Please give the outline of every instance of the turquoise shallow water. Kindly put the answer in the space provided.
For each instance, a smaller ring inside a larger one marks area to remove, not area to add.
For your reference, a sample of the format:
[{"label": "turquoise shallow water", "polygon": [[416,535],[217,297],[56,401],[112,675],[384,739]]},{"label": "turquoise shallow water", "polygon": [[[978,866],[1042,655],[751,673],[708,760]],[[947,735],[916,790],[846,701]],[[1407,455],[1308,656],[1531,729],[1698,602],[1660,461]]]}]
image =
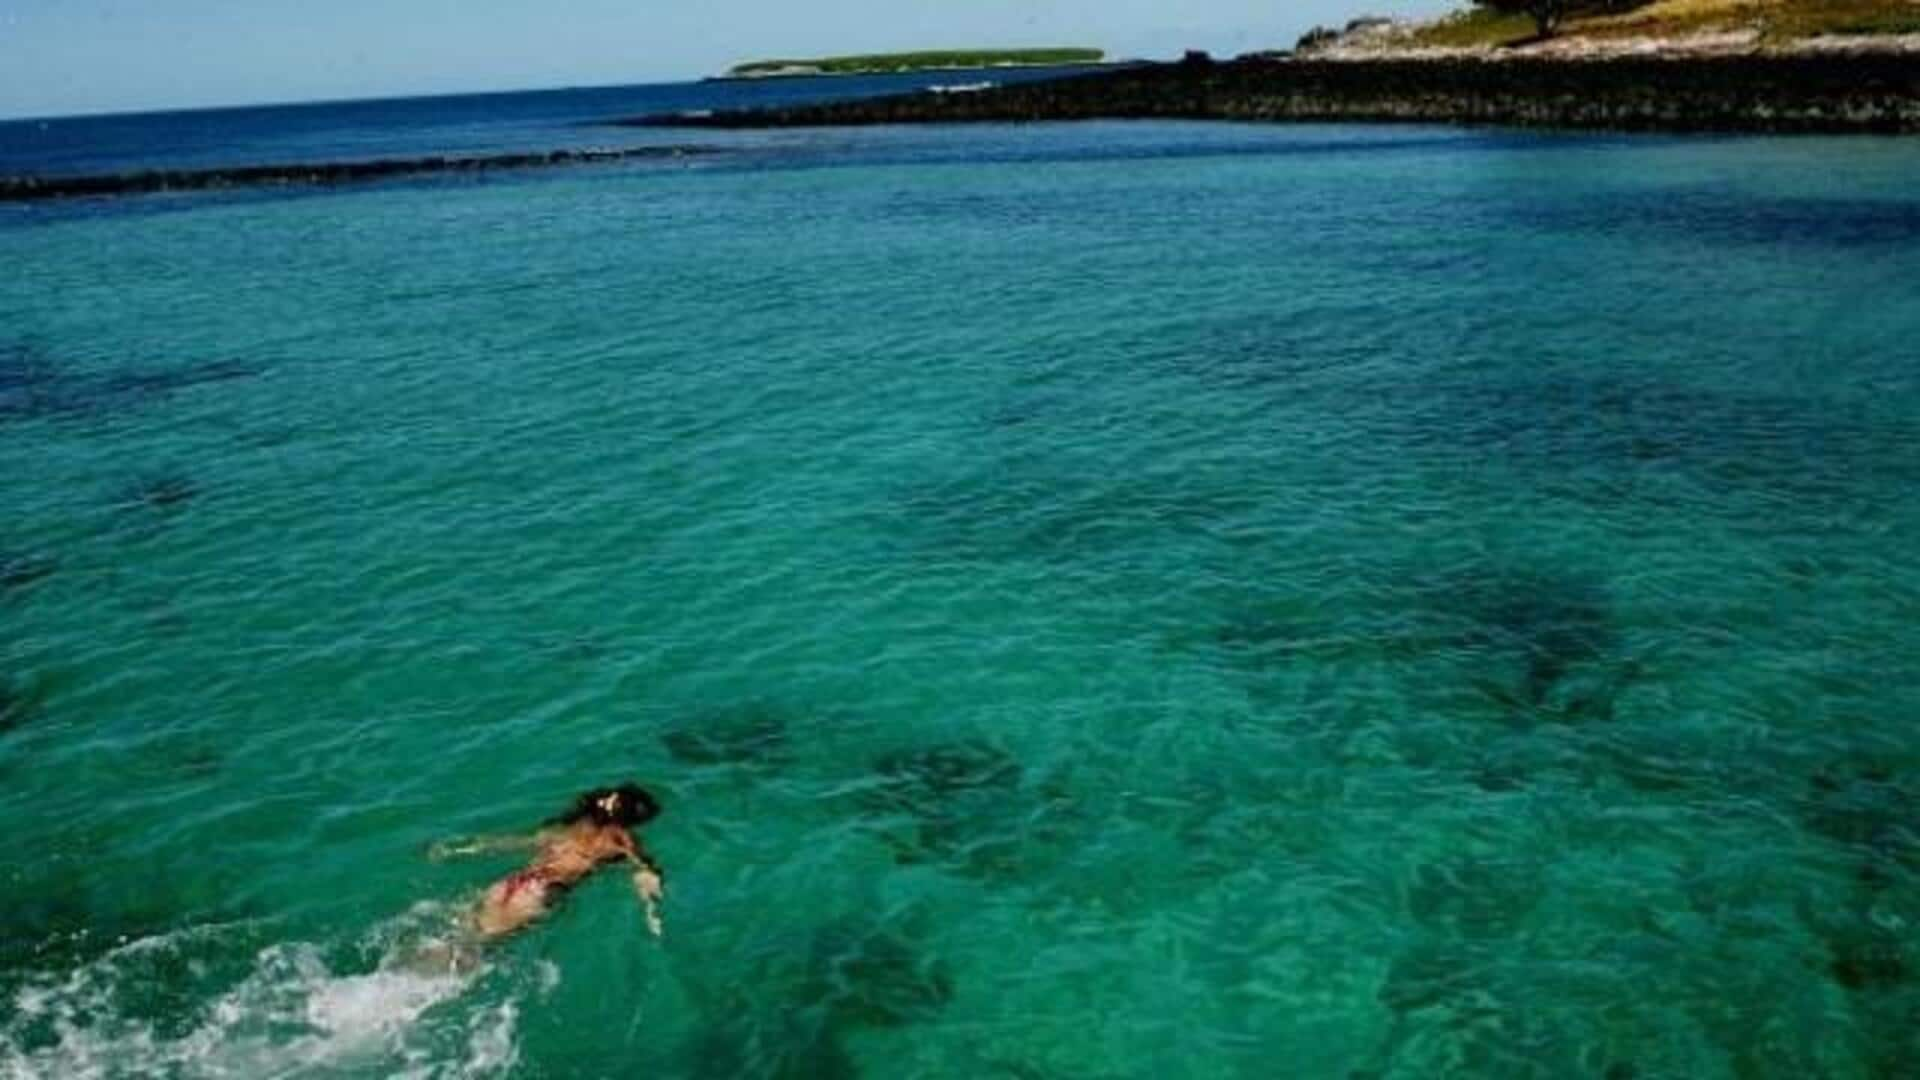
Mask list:
[{"label": "turquoise shallow water", "polygon": [[[7,690],[0,733],[0,1076],[1308,1076],[1877,1077],[1920,1062],[1919,912],[1920,376],[1920,144],[1893,141],[1618,139],[1429,130],[1116,125],[775,136],[741,158],[307,195],[171,199],[18,212],[0,223],[0,672]],[[431,840],[532,824],[581,787],[631,775],[668,803],[649,840],[670,870],[669,935],[649,941],[624,881],[595,882],[470,979],[425,979],[390,965],[510,862],[427,863]]]}]

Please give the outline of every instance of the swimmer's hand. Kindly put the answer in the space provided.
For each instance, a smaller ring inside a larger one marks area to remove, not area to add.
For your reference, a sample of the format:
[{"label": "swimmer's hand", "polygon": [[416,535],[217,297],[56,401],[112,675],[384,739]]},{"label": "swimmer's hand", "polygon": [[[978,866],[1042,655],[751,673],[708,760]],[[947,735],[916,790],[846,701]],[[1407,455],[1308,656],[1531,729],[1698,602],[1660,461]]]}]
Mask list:
[{"label": "swimmer's hand", "polygon": [[658,905],[664,899],[664,883],[657,870],[650,866],[643,865],[634,872],[632,879],[639,897],[644,907],[644,916],[649,930],[656,937],[663,936],[664,928]]}]

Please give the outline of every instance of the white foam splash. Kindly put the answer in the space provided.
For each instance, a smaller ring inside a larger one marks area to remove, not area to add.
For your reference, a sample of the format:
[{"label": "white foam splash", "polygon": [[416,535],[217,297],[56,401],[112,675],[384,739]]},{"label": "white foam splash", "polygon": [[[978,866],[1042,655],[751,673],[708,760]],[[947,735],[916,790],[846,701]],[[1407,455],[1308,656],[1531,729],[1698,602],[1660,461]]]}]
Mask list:
[{"label": "white foam splash", "polygon": [[[154,959],[178,958],[223,928],[198,928],[131,942],[73,971],[32,980],[14,992],[10,1011],[0,1010],[0,1080],[112,1080],[119,1077],[260,1078],[386,1074],[420,1079],[506,1076],[518,1063],[517,1001],[460,1000],[489,974],[480,964],[420,964],[435,943],[421,930],[437,913],[424,907],[376,930],[371,943],[387,957],[373,973],[336,972],[322,948],[310,943],[279,943],[258,950],[247,974],[200,1006],[189,1026],[163,1028],[130,1005],[138,995],[151,996],[167,968],[154,969]],[[542,971],[539,982],[549,986],[554,975]]]}]

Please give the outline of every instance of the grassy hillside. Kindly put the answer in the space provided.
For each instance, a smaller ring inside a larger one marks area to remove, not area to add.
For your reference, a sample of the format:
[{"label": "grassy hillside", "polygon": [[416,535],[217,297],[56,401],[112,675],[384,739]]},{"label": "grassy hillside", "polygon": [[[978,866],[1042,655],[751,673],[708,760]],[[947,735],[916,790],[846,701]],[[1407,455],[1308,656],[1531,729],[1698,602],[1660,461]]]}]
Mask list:
[{"label": "grassy hillside", "polygon": [[[1767,43],[1784,43],[1822,35],[1862,35],[1920,33],[1920,0],[1657,0],[1624,12],[1606,12],[1597,4],[1568,18],[1559,32],[1562,38],[1671,37],[1727,31],[1756,30]],[[1523,15],[1502,15],[1478,8],[1460,13],[1422,29],[1414,36],[1417,44],[1454,47],[1497,46],[1531,39],[1535,33],[1531,20]]]},{"label": "grassy hillside", "polygon": [[1046,48],[1041,49],[985,50],[945,50],[803,59],[762,60],[736,66],[728,72],[734,76],[749,76],[787,71],[815,71],[825,74],[870,74],[942,69],[982,68],[1005,65],[1047,66],[1098,63],[1106,56],[1102,50],[1081,48]]}]

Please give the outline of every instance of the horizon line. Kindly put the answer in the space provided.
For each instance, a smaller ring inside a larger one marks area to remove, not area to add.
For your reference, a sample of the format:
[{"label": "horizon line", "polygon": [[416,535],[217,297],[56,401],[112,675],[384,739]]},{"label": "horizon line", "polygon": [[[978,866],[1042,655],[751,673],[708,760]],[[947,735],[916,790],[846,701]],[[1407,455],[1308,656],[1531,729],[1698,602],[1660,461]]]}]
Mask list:
[{"label": "horizon line", "polygon": [[133,118],[166,115],[221,112],[269,108],[298,108],[385,103],[403,101],[547,93],[565,93],[574,91],[692,84],[711,77],[700,76],[690,79],[538,86],[477,90],[439,90],[414,93],[378,93],[362,96],[269,99],[239,102],[151,108],[111,108],[65,113],[0,117],[0,125],[92,119]]},{"label": "horizon line", "polygon": [[[595,82],[561,85],[527,86],[489,89],[437,90],[414,93],[376,93],[360,96],[309,98],[271,98],[248,101],[177,106],[90,109],[73,112],[11,116],[0,114],[0,125],[48,123],[92,119],[133,118],[163,115],[241,111],[250,109],[320,107],[483,96],[549,93],[693,84],[721,77],[722,73],[689,77],[601,83]],[[904,49],[864,55],[889,55],[893,53],[990,51],[983,47],[979,49]],[[823,78],[878,77],[915,74],[911,72],[882,72],[867,76],[819,75]],[[1112,57],[1112,50],[1102,49],[1103,56]],[[757,61],[741,61],[746,65]]]}]

